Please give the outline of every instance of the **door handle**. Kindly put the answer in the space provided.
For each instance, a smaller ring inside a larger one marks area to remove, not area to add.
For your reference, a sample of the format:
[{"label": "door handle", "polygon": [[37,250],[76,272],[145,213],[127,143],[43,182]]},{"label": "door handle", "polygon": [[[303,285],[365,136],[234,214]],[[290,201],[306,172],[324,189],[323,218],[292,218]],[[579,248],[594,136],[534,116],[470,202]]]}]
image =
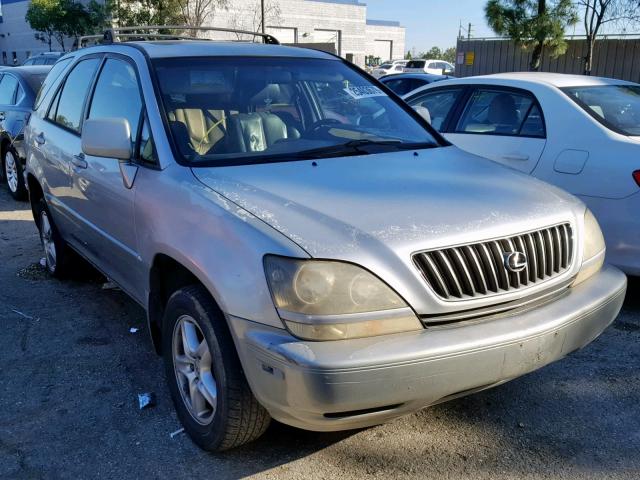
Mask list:
[{"label": "door handle", "polygon": [[529,160],[529,156],[528,155],[508,154],[501,157],[505,160],[521,161],[525,161]]},{"label": "door handle", "polygon": [[43,132],[41,132],[36,136],[35,137],[35,142],[39,145],[43,145],[45,142],[45,138]]},{"label": "door handle", "polygon": [[77,168],[80,169],[86,169],[88,165],[88,164],[85,159],[85,157],[83,153],[79,153],[81,154],[74,155],[71,160],[72,165]]}]

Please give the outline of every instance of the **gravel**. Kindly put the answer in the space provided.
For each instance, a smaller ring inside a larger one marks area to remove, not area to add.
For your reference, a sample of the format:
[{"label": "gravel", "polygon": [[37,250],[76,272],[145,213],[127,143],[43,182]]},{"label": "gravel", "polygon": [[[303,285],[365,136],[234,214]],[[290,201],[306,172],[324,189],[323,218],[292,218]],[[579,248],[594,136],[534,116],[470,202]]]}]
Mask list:
[{"label": "gravel", "polygon": [[[590,346],[557,363],[499,387],[421,411],[388,424],[363,430],[323,434],[303,431],[275,423],[259,441],[222,455],[202,452],[181,431],[164,380],[162,362],[153,351],[146,329],[144,311],[118,290],[102,290],[103,278],[79,278],[64,282],[49,278],[41,268],[38,236],[27,204],[14,202],[3,188],[0,192],[0,362],[0,478],[169,478],[173,479],[205,476],[215,478],[315,479],[410,478],[537,479],[640,478],[640,280],[632,279],[623,312],[612,326]],[[140,411],[138,393],[155,392],[157,405]],[[134,336],[129,329],[140,328]]]}]

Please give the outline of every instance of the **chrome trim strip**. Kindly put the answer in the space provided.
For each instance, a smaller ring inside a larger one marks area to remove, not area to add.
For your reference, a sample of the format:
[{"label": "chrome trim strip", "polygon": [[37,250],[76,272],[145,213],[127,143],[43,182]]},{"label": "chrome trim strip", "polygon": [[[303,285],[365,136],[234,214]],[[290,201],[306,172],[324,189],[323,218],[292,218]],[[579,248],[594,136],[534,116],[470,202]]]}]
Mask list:
[{"label": "chrome trim strip", "polygon": [[317,315],[309,315],[297,312],[293,312],[283,309],[277,309],[279,314],[282,319],[305,324],[330,324],[353,323],[365,321],[380,320],[389,320],[410,317],[417,318],[411,307],[401,307],[401,308],[371,312],[367,312],[347,314]]}]

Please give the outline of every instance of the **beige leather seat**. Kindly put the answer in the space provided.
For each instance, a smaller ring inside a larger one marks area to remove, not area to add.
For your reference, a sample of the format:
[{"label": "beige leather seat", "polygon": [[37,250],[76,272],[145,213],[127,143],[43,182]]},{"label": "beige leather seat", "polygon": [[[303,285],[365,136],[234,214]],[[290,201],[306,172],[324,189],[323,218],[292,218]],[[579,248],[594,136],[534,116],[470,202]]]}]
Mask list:
[{"label": "beige leather seat", "polygon": [[173,122],[181,122],[184,126],[183,131],[188,137],[188,143],[194,151],[201,155],[206,153],[218,142],[224,138],[227,126],[227,121],[224,110],[203,110],[195,108],[180,108],[168,113],[169,120],[173,125]]},{"label": "beige leather seat", "polygon": [[233,152],[258,152],[263,151],[280,140],[293,139],[300,138],[300,132],[293,127],[289,126],[277,115],[267,112],[255,112],[253,113],[232,115],[229,119],[228,148]]}]

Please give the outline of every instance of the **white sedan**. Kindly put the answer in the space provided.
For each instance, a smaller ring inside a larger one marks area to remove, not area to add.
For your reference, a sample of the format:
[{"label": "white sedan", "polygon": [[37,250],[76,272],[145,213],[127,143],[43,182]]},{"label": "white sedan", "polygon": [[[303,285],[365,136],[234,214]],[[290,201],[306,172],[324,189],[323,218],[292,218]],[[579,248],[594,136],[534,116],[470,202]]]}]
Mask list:
[{"label": "white sedan", "polygon": [[556,185],[580,197],[595,214],[601,224],[607,243],[607,260],[632,275],[640,275],[640,84],[617,80],[584,76],[542,73],[510,73],[451,80],[429,85],[408,93],[403,98],[420,113],[451,142],[464,150],[493,160]]}]

